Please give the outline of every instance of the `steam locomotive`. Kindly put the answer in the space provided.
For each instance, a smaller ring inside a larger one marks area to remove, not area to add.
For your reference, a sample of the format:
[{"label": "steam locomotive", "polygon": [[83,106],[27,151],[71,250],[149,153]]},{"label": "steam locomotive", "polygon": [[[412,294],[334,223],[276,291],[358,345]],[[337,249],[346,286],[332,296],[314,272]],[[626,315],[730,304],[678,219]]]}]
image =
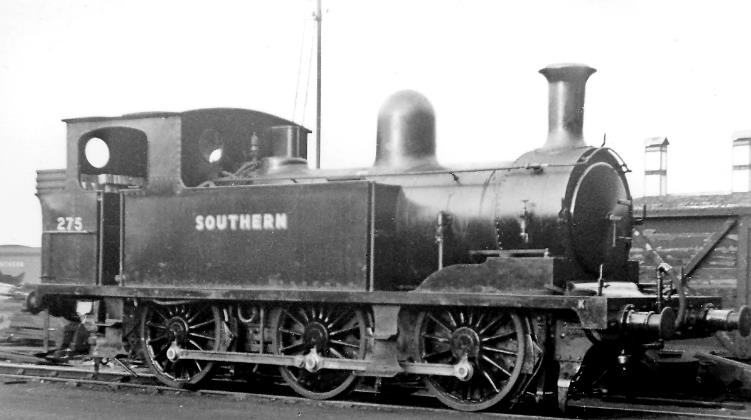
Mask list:
[{"label": "steam locomotive", "polygon": [[[400,91],[387,100],[378,114],[376,159],[372,167],[353,170],[311,170],[306,163],[308,129],[282,118],[249,109],[210,109],[71,119],[67,122],[67,167],[64,173],[40,172],[38,194],[43,210],[42,282],[28,301],[29,308],[72,318],[92,301],[98,326],[94,358],[117,357],[130,345],[140,346],[144,360],[159,380],[174,387],[198,387],[218,366],[243,365],[246,376],[272,368],[297,394],[316,399],[338,398],[367,378],[421,377],[430,393],[451,408],[470,411],[511,406],[526,398],[564,407],[572,392],[586,392],[608,370],[626,371],[648,350],[668,339],[711,336],[716,330],[736,331],[745,337],[751,329],[751,310],[723,309],[718,297],[688,296],[666,266],[654,280],[639,281],[637,263],[628,259],[634,215],[624,161],[611,149],[586,146],[582,134],[585,85],[594,68],[563,63],[540,70],[549,82],[549,132],[546,143],[511,162],[469,170],[440,166],[435,157],[435,116],[430,102],[417,92]],[[137,343],[127,343],[133,313],[137,314]],[[104,145],[105,160],[89,152]]]}]

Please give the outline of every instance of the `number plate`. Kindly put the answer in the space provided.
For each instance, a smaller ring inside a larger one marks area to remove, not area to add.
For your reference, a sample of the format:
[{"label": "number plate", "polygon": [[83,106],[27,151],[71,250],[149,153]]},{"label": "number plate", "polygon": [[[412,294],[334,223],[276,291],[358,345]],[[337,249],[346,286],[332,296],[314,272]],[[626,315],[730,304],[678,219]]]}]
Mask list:
[{"label": "number plate", "polygon": [[74,216],[68,216],[66,217],[59,217],[56,219],[57,223],[57,231],[66,232],[78,232],[83,231],[83,226],[82,217]]}]

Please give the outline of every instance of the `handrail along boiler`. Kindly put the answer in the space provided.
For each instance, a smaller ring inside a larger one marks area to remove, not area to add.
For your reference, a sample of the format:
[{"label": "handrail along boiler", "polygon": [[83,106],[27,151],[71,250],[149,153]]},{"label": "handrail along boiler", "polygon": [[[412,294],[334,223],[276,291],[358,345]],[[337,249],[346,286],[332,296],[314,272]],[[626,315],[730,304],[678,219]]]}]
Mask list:
[{"label": "handrail along boiler", "polygon": [[[506,164],[470,169],[442,167],[435,158],[435,118],[431,104],[416,92],[402,91],[389,98],[378,114],[376,159],[373,167],[354,170],[310,170],[306,163],[307,128],[265,113],[239,109],[208,109],[177,113],[150,113],[68,120],[68,156],[64,182],[38,190],[43,210],[43,279],[28,304],[34,310],[48,309],[51,313],[74,318],[77,301],[97,301],[99,333],[93,351],[95,357],[114,357],[126,351],[133,310],[139,316],[135,328],[145,361],[162,382],[176,387],[199,386],[219,364],[237,364],[243,376],[278,368],[281,378],[301,395],[321,399],[341,396],[367,377],[398,381],[404,375],[420,375],[429,391],[449,407],[473,412],[499,404],[508,407],[527,398],[564,404],[573,391],[586,392],[607,369],[625,370],[650,348],[671,337],[708,336],[719,330],[750,332],[750,310],[721,309],[720,298],[689,296],[674,300],[639,282],[637,263],[628,260],[634,215],[623,161],[610,149],[587,146],[582,135],[585,84],[594,68],[564,63],[540,70],[549,82],[549,134],[545,144]],[[110,159],[101,163],[86,153],[91,141],[106,144]]]}]

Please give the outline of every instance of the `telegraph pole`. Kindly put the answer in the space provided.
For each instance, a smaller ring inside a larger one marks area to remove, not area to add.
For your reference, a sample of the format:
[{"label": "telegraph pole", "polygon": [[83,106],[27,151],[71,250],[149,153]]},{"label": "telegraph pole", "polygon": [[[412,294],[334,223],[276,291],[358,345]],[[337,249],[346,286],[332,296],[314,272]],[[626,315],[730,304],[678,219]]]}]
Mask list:
[{"label": "telegraph pole", "polygon": [[317,72],[316,117],[316,168],[320,170],[321,164],[321,49],[322,41],[321,43],[322,25],[322,11],[321,4],[322,0],[317,0],[317,6],[315,15],[315,19],[317,23]]}]

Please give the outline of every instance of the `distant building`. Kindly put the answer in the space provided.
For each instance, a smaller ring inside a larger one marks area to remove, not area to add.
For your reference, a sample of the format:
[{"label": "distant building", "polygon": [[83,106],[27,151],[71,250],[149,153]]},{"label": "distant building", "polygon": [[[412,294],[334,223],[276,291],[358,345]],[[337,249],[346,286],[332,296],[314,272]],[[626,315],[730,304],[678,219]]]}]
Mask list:
[{"label": "distant building", "polygon": [[39,247],[31,247],[16,245],[0,245],[0,282],[4,283],[21,282],[29,284],[40,282],[41,268],[41,253]]},{"label": "distant building", "polygon": [[751,130],[747,130],[737,132],[733,134],[733,165],[732,188],[732,192],[746,192],[751,191]]},{"label": "distant building", "polygon": [[662,196],[667,194],[667,148],[669,144],[667,137],[652,137],[645,140],[645,156],[644,179],[644,196]]}]

